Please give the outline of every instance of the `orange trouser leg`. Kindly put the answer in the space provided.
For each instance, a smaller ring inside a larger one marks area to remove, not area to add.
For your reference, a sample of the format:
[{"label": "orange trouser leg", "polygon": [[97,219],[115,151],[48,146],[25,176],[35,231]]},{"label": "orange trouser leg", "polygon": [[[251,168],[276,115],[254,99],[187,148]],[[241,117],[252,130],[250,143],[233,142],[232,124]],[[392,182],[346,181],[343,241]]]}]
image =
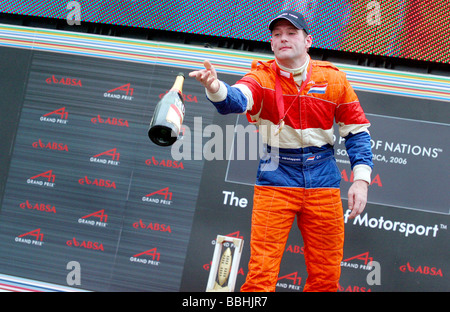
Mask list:
[{"label": "orange trouser leg", "polygon": [[343,213],[339,189],[306,189],[300,188],[256,186],[255,189],[250,246],[251,254],[246,282],[242,286],[241,291],[274,291],[278,277],[279,269],[285,246],[291,227],[296,215],[298,216],[298,225],[301,231],[305,247],[304,252],[308,275],[304,291],[336,291],[340,274],[340,265],[343,254],[344,230]]},{"label": "orange trouser leg", "polygon": [[308,275],[304,289],[304,291],[337,291],[343,254],[344,236],[344,227],[343,212],[339,189],[313,189],[308,191],[308,195],[305,198],[305,205],[297,222],[302,234],[304,245],[304,254]]},{"label": "orange trouser leg", "polygon": [[259,291],[268,292],[275,291],[281,259],[284,252],[286,242],[296,214],[295,208],[290,204],[291,192],[290,188],[262,187],[255,186],[254,201],[252,216],[251,238],[250,242],[251,256],[249,263],[249,270],[246,280],[240,291],[255,292]]}]

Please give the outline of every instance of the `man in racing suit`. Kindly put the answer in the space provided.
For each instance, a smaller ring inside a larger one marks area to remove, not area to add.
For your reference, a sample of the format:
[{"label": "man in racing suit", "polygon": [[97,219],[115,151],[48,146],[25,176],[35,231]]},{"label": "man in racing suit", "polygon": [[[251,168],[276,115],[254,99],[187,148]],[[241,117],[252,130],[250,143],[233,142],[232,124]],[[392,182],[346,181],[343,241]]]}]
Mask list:
[{"label": "man in racing suit", "polygon": [[368,121],[352,88],[348,82],[344,73],[328,62],[311,60],[307,52],[312,42],[306,22],[301,14],[293,11],[284,11],[271,21],[269,28],[271,32],[271,46],[276,59],[266,62],[253,62],[251,71],[231,87],[218,79],[215,69],[208,61],[204,62],[205,69],[189,73],[205,86],[207,96],[221,114],[245,113],[248,119],[259,126],[268,155],[260,160],[255,187],[250,246],[251,252],[248,276],[240,291],[275,291],[280,264],[290,230],[295,217],[304,241],[304,253],[308,276],[303,291],[337,291],[343,254],[344,234],[343,210],[339,190],[341,176],[334,157],[333,120],[339,125],[339,133],[344,138],[355,180],[349,190],[349,207],[352,211],[350,219],[362,213],[366,203],[368,187],[373,165]]}]

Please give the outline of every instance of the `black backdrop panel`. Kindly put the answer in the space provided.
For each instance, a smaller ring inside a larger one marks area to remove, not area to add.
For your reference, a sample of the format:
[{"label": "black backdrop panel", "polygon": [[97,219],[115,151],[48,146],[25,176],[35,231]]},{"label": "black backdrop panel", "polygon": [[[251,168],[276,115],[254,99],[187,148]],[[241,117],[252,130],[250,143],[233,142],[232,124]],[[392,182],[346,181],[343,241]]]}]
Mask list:
[{"label": "black backdrop panel", "polygon": [[[83,276],[81,288],[97,290],[178,290],[198,191],[203,162],[191,160],[173,161],[169,149],[156,146],[147,137],[148,126],[155,106],[159,99],[171,86],[180,69],[111,61],[67,55],[35,52],[32,57],[20,120],[17,131],[1,213],[1,268],[4,273],[65,285],[67,272],[65,268],[68,261],[78,261],[82,268]],[[202,116],[205,123],[209,123],[213,112],[212,107],[186,101],[188,112],[185,119],[185,125],[192,128],[193,116]],[[185,83],[187,93],[194,89],[190,85],[192,80]]]}]

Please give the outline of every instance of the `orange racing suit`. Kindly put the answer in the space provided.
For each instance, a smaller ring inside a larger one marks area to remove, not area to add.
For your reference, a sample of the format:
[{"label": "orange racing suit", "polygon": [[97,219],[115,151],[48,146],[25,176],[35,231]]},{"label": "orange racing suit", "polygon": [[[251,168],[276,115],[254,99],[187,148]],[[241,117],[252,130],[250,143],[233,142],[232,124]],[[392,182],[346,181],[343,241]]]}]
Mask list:
[{"label": "orange racing suit", "polygon": [[[353,90],[344,73],[328,62],[308,60],[306,76],[300,86],[296,84],[292,73],[282,70],[275,61],[254,63],[251,71],[232,87],[222,82],[218,94],[206,94],[221,114],[246,113],[248,120],[258,125],[268,154],[260,160],[254,192],[250,246],[251,252],[248,275],[240,291],[275,291],[281,261],[287,239],[295,218],[303,238],[305,259],[308,275],[303,291],[337,291],[340,274],[340,264],[343,256],[344,230],[343,212],[339,187],[341,176],[335,161],[333,146],[334,142],[333,129],[334,120],[339,126],[339,135],[345,139],[345,143],[355,178],[365,180],[370,184],[370,175],[373,165],[368,121]],[[281,131],[275,137],[270,129],[281,127]],[[262,131],[261,126],[268,126]]]}]

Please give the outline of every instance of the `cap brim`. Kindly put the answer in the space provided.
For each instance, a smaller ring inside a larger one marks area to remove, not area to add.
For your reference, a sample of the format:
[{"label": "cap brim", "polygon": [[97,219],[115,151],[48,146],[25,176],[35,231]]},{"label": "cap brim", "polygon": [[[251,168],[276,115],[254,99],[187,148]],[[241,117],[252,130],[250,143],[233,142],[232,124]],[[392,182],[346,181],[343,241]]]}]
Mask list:
[{"label": "cap brim", "polygon": [[280,16],[282,17],[277,17],[270,22],[269,26],[269,30],[272,31],[274,27],[275,22],[282,19],[289,21],[294,27],[300,30],[305,30],[308,34],[308,30],[303,27],[300,26],[295,23],[295,22],[284,16]]}]

